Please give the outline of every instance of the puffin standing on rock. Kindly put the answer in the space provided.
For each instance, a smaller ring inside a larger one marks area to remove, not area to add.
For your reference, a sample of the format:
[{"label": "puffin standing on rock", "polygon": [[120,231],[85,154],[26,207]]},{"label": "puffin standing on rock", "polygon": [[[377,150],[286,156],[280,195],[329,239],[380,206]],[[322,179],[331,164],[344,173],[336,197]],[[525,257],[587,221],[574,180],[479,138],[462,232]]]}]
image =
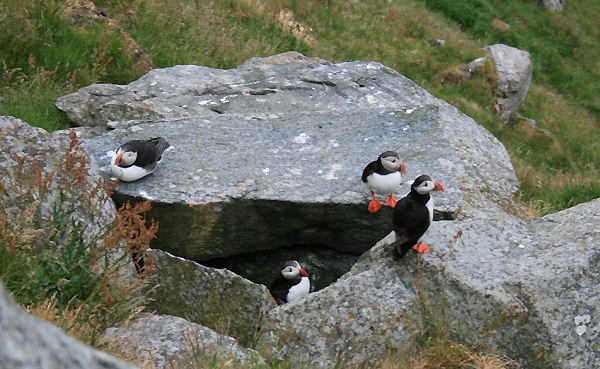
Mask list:
[{"label": "puffin standing on rock", "polygon": [[393,195],[402,181],[402,174],[406,174],[406,169],[405,165],[400,159],[399,155],[393,151],[386,151],[379,155],[377,160],[370,163],[364,168],[362,175],[362,180],[371,192],[372,199],[368,206],[369,212],[374,213],[381,209],[382,203],[375,198],[375,194],[390,194],[385,203],[394,208],[397,202]]},{"label": "puffin standing on rock", "polygon": [[170,145],[163,136],[147,140],[131,140],[121,146],[115,151],[116,153],[111,162],[111,169],[114,175],[121,181],[129,182],[137,180],[155,171],[163,153]]},{"label": "puffin standing on rock", "polygon": [[427,175],[421,175],[412,182],[410,192],[398,202],[393,212],[393,228],[396,238],[394,244],[398,259],[403,257],[411,248],[420,253],[424,253],[429,251],[428,247],[419,241],[429,227],[433,219],[433,200],[430,194],[433,191],[443,191],[444,187],[438,182]]},{"label": "puffin standing on rock", "polygon": [[307,295],[310,291],[310,282],[308,273],[303,269],[297,261],[287,261],[280,273],[281,273],[271,286],[269,290],[271,294],[274,298],[278,305],[293,302]]}]

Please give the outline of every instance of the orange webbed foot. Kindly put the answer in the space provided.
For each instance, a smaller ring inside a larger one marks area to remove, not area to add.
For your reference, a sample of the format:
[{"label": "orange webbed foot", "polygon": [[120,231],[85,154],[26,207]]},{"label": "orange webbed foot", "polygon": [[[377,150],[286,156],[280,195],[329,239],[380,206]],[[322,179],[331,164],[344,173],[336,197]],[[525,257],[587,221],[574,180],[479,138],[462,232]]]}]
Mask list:
[{"label": "orange webbed foot", "polygon": [[368,211],[372,213],[374,213],[380,210],[382,206],[381,202],[375,199],[374,199],[369,203],[368,207]]},{"label": "orange webbed foot", "polygon": [[390,194],[386,201],[386,204],[393,208],[395,207],[398,201],[394,198],[393,194]]},{"label": "orange webbed foot", "polygon": [[419,243],[415,245],[414,244],[413,248],[416,252],[421,253],[428,253],[429,251],[429,249],[427,245],[422,243]]}]

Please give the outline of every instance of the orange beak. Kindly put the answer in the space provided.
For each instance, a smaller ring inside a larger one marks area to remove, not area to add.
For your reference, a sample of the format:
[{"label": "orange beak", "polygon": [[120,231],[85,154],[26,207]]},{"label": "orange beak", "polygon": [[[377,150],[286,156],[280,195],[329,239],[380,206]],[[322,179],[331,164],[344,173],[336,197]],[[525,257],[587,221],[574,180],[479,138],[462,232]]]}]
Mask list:
[{"label": "orange beak", "polygon": [[121,163],[123,152],[121,152],[115,159],[115,165],[121,165]]},{"label": "orange beak", "polygon": [[309,275],[304,269],[300,267],[301,268],[298,268],[300,272],[300,274],[304,277],[309,277]]},{"label": "orange beak", "polygon": [[435,184],[436,188],[435,190],[440,192],[445,190],[444,189],[444,188],[442,184],[435,180],[433,180]]},{"label": "orange beak", "polygon": [[401,165],[400,170],[401,174],[404,174],[402,175],[406,174],[406,167],[404,163],[405,162],[401,162]]}]

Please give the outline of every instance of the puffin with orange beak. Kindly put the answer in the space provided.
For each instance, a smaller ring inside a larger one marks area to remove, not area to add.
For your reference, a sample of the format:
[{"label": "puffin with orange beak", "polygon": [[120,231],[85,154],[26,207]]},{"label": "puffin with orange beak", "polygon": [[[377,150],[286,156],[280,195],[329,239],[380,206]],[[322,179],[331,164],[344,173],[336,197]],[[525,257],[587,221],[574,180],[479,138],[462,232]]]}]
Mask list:
[{"label": "puffin with orange beak", "polygon": [[271,294],[274,298],[278,305],[293,302],[307,295],[310,291],[310,282],[308,273],[303,269],[297,261],[286,261],[277,279],[276,278],[269,290]]},{"label": "puffin with orange beak", "polygon": [[137,180],[155,171],[164,151],[171,146],[162,136],[148,140],[134,140],[126,142],[115,151],[116,153],[111,162],[111,169],[114,175],[121,181],[129,182]]},{"label": "puffin with orange beak", "polygon": [[426,175],[421,175],[415,179],[411,185],[411,190],[406,196],[399,200],[393,212],[393,229],[395,233],[396,239],[394,243],[396,253],[398,258],[402,258],[411,248],[420,253],[424,253],[429,251],[428,246],[420,242],[422,237],[430,226],[433,219],[433,200],[430,193],[434,191],[443,191],[444,187],[437,181]]},{"label": "puffin with orange beak", "polygon": [[369,212],[374,213],[380,210],[382,205],[380,201],[375,198],[375,194],[390,194],[385,203],[394,209],[398,201],[392,195],[398,188],[402,181],[402,175],[406,173],[406,166],[400,159],[399,155],[393,151],[386,151],[379,155],[377,160],[370,163],[364,168],[362,175],[362,180],[371,192],[372,199],[368,206]]}]

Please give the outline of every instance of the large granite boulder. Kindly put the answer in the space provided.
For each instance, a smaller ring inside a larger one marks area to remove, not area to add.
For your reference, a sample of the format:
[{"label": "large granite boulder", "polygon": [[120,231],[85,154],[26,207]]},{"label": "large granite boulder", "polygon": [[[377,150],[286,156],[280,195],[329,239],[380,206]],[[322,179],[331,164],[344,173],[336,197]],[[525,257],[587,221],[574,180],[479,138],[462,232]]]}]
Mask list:
[{"label": "large granite boulder", "polygon": [[[191,65],[154,70],[128,86],[94,85],[60,99],[58,105],[79,123],[91,120],[99,124],[113,123],[114,130],[86,141],[85,147],[108,174],[109,159],[105,154],[128,139],[165,136],[174,148],[165,153],[160,167],[154,174],[134,183],[121,183],[114,198],[119,202],[141,198],[155,199],[153,216],[160,221],[160,229],[154,247],[197,261],[278,248],[311,245],[356,254],[364,252],[390,231],[390,209],[386,208],[374,216],[365,211],[370,196],[360,179],[363,167],[385,150],[397,150],[408,166],[408,180],[427,172],[449,188],[437,201],[438,217],[453,219],[462,206],[464,196],[485,201],[504,201],[505,193],[516,190],[517,182],[505,149],[491,134],[453,107],[435,98],[406,78],[379,63],[369,62],[332,63],[291,52],[266,58],[254,58],[234,69],[220,70]],[[485,197],[476,185],[476,180],[487,182]],[[408,185],[397,192],[406,193]]]},{"label": "large granite boulder", "polygon": [[497,112],[504,121],[508,122],[517,118],[517,111],[527,94],[532,78],[532,73],[533,69],[530,54],[526,51],[502,44],[496,44],[483,48],[493,60],[495,65],[498,78],[495,92],[497,100],[495,108]]},{"label": "large granite boulder", "polygon": [[270,310],[276,306],[275,302],[265,286],[253,283],[225,269],[216,269],[203,266],[160,250],[151,250],[147,256],[153,258],[157,270],[152,274],[150,286],[155,286],[150,289],[148,295],[150,301],[147,305],[147,309],[161,314],[174,315],[216,330],[220,333],[237,338],[243,345],[250,345],[255,337],[262,317]]},{"label": "large granite boulder", "polygon": [[148,315],[136,319],[120,326],[108,329],[104,337],[104,343],[111,349],[121,353],[126,357],[132,357],[140,366],[158,369],[205,367],[214,363],[215,367],[240,368],[252,367],[257,364],[264,365],[264,361],[256,351],[240,346],[235,339],[218,333],[213,330],[178,317],[165,315]]},{"label": "large granite boulder", "polygon": [[134,366],[120,361],[105,353],[93,349],[69,336],[59,329],[47,322],[43,321],[28,314],[16,305],[0,282],[0,368],[29,369],[134,369]]}]

